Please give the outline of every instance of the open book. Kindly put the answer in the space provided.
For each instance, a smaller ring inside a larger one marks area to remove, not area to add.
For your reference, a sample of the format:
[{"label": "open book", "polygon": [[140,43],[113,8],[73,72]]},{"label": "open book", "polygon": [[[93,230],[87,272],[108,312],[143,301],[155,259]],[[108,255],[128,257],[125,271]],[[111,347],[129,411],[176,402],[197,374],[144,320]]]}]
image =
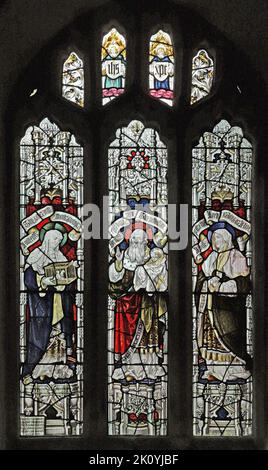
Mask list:
[{"label": "open book", "polygon": [[77,279],[77,276],[76,267],[73,261],[68,262],[68,261],[64,262],[58,262],[52,263],[44,267],[46,277],[55,277],[57,282],[57,285],[67,285],[71,283]]}]

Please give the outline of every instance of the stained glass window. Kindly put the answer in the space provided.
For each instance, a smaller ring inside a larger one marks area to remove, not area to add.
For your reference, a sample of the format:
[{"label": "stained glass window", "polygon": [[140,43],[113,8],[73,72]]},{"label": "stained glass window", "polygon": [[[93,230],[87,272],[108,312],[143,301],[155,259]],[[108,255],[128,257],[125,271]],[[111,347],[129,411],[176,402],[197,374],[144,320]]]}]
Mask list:
[{"label": "stained glass window", "polygon": [[83,150],[71,133],[60,129],[46,118],[39,125],[29,127],[21,140],[20,151],[20,233],[21,237],[20,266],[20,356],[21,363],[20,398],[21,417],[20,426],[22,436],[51,436],[78,435],[82,434],[83,326],[83,242],[81,236],[81,210],[83,202]]},{"label": "stained glass window", "polygon": [[194,352],[193,373],[193,387],[194,435],[227,436],[244,436],[252,434],[252,306],[251,283],[251,173],[253,149],[249,141],[244,137],[242,129],[236,126],[232,127],[226,120],[221,120],[214,128],[212,132],[205,132],[192,152],[193,166],[192,208],[193,224],[193,346]]},{"label": "stained glass window", "polygon": [[197,102],[209,94],[211,90],[213,82],[214,76],[214,62],[205,49],[200,49],[197,53],[193,58],[192,63],[192,75],[191,98],[191,105]]},{"label": "stained glass window", "polygon": [[128,126],[117,130],[115,139],[109,147],[108,159],[109,163],[110,230],[108,322],[108,373],[109,379],[108,404],[109,435],[165,435],[167,431],[167,262],[168,251],[167,230],[167,148],[154,129],[145,127],[140,121],[132,121]]},{"label": "stained glass window", "polygon": [[161,30],[160,29],[157,33],[151,36],[149,48],[149,89],[150,95],[164,102],[170,106],[173,104],[174,92],[174,55],[172,42],[169,34]]},{"label": "stained glass window", "polygon": [[66,99],[82,107],[84,106],[84,74],[83,61],[78,56],[75,52],[71,52],[67,59],[63,64],[62,83],[62,96]]},{"label": "stained glass window", "polygon": [[103,36],[101,56],[102,66],[102,103],[104,105],[124,93],[126,73],[126,41],[123,35],[122,35],[113,27],[108,33]]}]

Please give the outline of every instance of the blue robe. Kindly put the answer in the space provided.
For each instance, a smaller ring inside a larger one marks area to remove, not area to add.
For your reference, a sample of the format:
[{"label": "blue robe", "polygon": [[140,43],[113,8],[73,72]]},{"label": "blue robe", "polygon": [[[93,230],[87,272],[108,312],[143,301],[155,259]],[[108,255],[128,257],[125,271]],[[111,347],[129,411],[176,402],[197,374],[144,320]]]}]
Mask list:
[{"label": "blue robe", "polygon": [[52,328],[53,308],[53,299],[54,293],[60,293],[62,301],[62,305],[64,317],[61,321],[61,328],[66,340],[66,347],[72,347],[73,313],[73,306],[75,298],[74,285],[72,284],[66,286],[64,292],[58,292],[53,286],[49,286],[44,297],[40,297],[36,276],[36,272],[30,267],[25,270],[24,282],[28,292],[28,300],[30,312],[30,317],[27,326],[27,352],[22,374],[24,376],[31,374],[35,367],[40,361],[47,348]]}]

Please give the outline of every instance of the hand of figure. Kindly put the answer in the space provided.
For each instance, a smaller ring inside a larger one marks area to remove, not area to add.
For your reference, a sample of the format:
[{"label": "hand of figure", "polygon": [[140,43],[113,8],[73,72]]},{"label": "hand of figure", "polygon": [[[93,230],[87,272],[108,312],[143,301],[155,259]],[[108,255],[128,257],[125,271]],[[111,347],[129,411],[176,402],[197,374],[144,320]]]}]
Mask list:
[{"label": "hand of figure", "polygon": [[56,280],[54,276],[50,276],[52,277],[43,277],[42,280],[42,284],[45,286],[52,286],[56,285]]},{"label": "hand of figure", "polygon": [[218,292],[220,285],[220,279],[216,276],[215,276],[210,279],[209,279],[208,283],[208,287],[211,293],[212,292]]}]

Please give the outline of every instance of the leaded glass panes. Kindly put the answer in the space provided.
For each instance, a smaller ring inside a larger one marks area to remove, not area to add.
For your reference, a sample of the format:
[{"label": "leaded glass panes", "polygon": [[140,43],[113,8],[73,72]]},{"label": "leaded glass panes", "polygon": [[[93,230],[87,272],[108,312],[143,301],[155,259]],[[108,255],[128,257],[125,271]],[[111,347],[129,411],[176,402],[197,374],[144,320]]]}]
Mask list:
[{"label": "leaded glass panes", "polygon": [[214,62],[205,49],[200,49],[197,53],[193,58],[192,63],[192,73],[191,96],[191,105],[199,101],[210,93],[212,87],[214,76]]},{"label": "leaded glass panes", "polygon": [[126,68],[126,41],[123,35],[118,32],[116,28],[112,28],[108,33],[103,36],[101,55],[102,67],[102,100],[103,106],[122,94],[125,88]]},{"label": "leaded glass panes", "polygon": [[20,431],[22,436],[55,436],[80,435],[82,431],[83,411],[82,407],[83,369],[83,241],[81,235],[81,213],[83,201],[83,150],[71,133],[60,129],[46,118],[37,126],[30,126],[21,140],[20,151],[20,236],[21,240],[20,263],[20,357],[21,364],[20,401],[21,416]]},{"label": "leaded glass panes", "polygon": [[83,61],[78,56],[75,52],[71,52],[66,60],[63,65],[62,82],[62,96],[66,99],[82,107],[84,106],[84,74]]},{"label": "leaded glass panes", "polygon": [[145,127],[140,121],[132,121],[128,126],[117,130],[115,140],[111,143],[108,154],[109,168],[109,195],[110,199],[109,214],[110,237],[109,248],[109,287],[108,310],[108,374],[109,380],[108,407],[109,435],[165,435],[167,431],[167,291],[168,287],[167,268],[168,244],[167,235],[167,148],[154,129]]},{"label": "leaded glass panes", "polygon": [[174,56],[173,45],[169,34],[161,30],[160,29],[157,33],[151,36],[149,47],[149,91],[150,95],[164,102],[170,106],[173,104],[174,92]]},{"label": "leaded glass panes", "polygon": [[194,435],[221,436],[244,436],[252,434],[252,305],[251,282],[251,195],[252,145],[244,136],[241,127],[232,126],[225,120],[221,120],[214,128],[212,132],[205,132],[192,152],[193,171],[192,175],[193,259],[193,369],[193,415]]}]

